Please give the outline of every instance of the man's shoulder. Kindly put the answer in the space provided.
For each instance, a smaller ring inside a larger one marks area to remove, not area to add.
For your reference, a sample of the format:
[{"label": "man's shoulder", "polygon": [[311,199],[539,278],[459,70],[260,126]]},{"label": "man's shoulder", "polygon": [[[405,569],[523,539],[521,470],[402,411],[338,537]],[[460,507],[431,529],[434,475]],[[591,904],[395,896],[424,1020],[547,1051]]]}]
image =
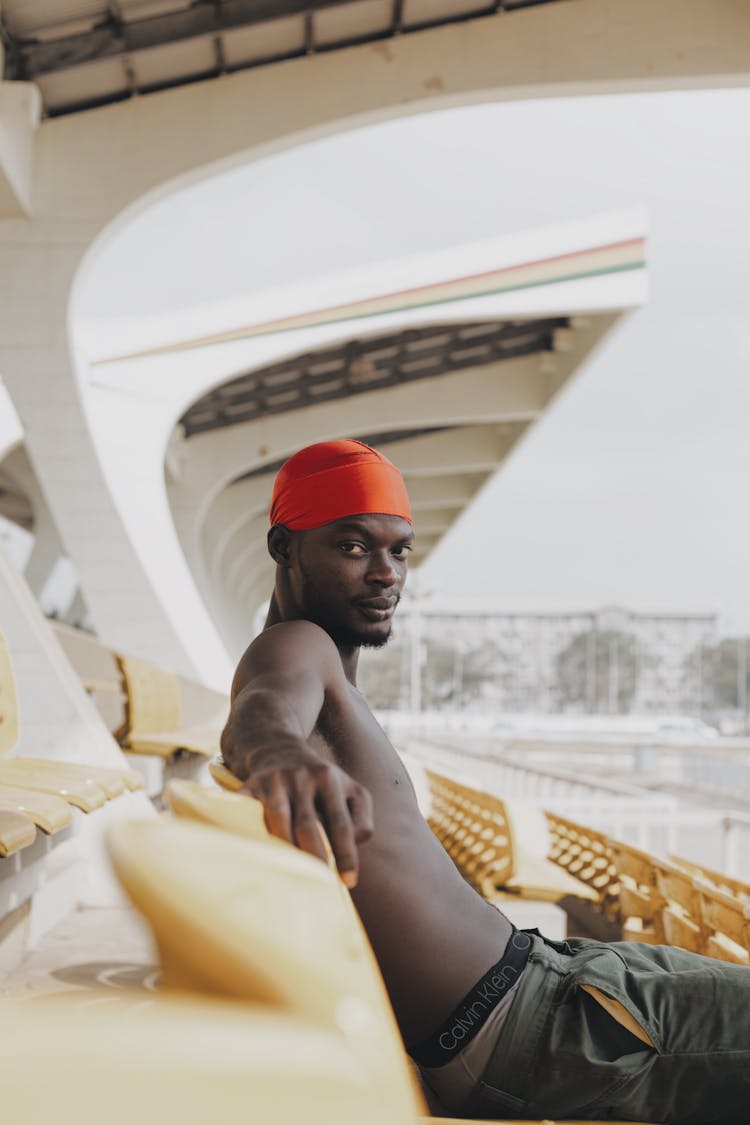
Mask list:
[{"label": "man's shoulder", "polygon": [[283,673],[290,675],[305,671],[316,673],[327,680],[344,676],[339,652],[328,633],[318,625],[305,620],[295,620],[275,624],[267,627],[252,641],[242,658],[235,679],[235,684],[260,676]]},{"label": "man's shoulder", "polygon": [[254,640],[250,648],[256,646],[264,648],[287,647],[293,646],[304,651],[322,651],[329,655],[334,655],[340,660],[337,648],[330,636],[322,627],[308,620],[292,620],[271,625],[264,629]]}]

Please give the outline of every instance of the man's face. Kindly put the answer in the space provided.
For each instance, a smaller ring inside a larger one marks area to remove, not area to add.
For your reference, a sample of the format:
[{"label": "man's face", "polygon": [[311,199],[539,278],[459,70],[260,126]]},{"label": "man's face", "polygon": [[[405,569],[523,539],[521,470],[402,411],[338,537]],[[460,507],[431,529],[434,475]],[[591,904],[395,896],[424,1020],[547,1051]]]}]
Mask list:
[{"label": "man's face", "polygon": [[303,616],[324,628],[336,643],[351,646],[383,646],[391,634],[391,622],[405,582],[409,555],[414,539],[413,527],[403,518],[390,515],[368,514],[348,517],[316,529],[293,533],[290,575],[294,599]]}]

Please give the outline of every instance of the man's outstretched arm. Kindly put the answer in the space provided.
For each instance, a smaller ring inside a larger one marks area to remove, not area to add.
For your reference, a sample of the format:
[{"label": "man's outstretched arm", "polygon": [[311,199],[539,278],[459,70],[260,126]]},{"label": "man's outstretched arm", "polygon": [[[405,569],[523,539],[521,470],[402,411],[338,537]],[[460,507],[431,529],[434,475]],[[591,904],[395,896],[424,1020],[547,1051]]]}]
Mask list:
[{"label": "man's outstretched arm", "polygon": [[372,811],[369,793],[341,769],[312,750],[308,745],[328,692],[340,689],[344,678],[338,653],[329,637],[318,626],[299,621],[276,625],[256,639],[240,661],[232,687],[230,716],[221,737],[222,754],[229,769],[245,782],[244,789],[263,803],[267,829],[273,834],[324,860],[325,852],[318,827],[323,823],[342,877],[349,888],[355,886],[358,878],[358,847],[372,835]]}]

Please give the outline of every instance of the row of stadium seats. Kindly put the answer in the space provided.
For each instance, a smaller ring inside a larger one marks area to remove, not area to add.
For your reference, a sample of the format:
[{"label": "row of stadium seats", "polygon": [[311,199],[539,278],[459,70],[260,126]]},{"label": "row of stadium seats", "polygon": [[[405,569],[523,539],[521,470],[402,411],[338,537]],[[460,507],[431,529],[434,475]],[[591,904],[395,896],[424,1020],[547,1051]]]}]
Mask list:
[{"label": "row of stadium seats", "polygon": [[590,829],[585,829],[555,814],[547,813],[553,838],[552,856],[556,862],[599,891],[601,908],[620,922],[623,939],[659,944],[664,943],[743,965],[750,965],[750,885],[681,858],[660,858]]},{"label": "row of stadium seats", "polygon": [[180,752],[209,757],[217,754],[220,734],[228,709],[228,697],[193,682],[183,680],[175,674],[149,662],[110,650],[92,635],[61,625],[54,625],[54,633],[109,729],[124,750],[133,754],[169,758]]},{"label": "row of stadium seats", "polygon": [[[679,858],[663,859],[552,813],[543,814],[547,822],[540,827],[532,811],[525,805],[522,816],[513,815],[512,803],[428,771],[433,807],[429,823],[465,877],[489,900],[511,894],[543,900],[560,900],[567,894],[587,901],[618,924],[623,939],[671,945],[740,964],[750,965],[750,886]],[[542,866],[539,854],[528,856],[534,840],[548,851]]]},{"label": "row of stadium seats", "polygon": [[73,808],[89,814],[126,792],[141,788],[143,781],[137,772],[90,766],[64,761],[12,756],[18,742],[20,727],[18,702],[11,660],[4,638],[0,634],[0,857],[7,858],[33,845],[39,832],[50,837],[63,833],[73,822]]},{"label": "row of stadium seats", "polygon": [[491,901],[514,895],[543,902],[557,902],[569,896],[593,902],[598,902],[598,891],[548,859],[549,833],[544,813],[524,804],[522,816],[514,812],[513,803],[495,795],[473,789],[427,769],[426,774],[431,794],[430,826],[464,876],[482,896]]}]

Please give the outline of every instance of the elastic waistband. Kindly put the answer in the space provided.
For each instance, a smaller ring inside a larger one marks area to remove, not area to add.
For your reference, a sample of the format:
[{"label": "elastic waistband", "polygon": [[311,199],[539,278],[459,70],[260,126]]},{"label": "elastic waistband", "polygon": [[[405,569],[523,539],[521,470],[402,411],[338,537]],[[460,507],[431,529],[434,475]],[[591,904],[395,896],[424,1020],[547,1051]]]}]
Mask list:
[{"label": "elastic waistband", "polygon": [[408,1048],[408,1052],[417,1064],[426,1067],[440,1067],[448,1062],[473,1039],[485,1023],[491,1012],[517,982],[527,962],[532,945],[532,939],[528,934],[514,928],[502,958],[488,970],[452,1013],[432,1035],[418,1044]]}]

